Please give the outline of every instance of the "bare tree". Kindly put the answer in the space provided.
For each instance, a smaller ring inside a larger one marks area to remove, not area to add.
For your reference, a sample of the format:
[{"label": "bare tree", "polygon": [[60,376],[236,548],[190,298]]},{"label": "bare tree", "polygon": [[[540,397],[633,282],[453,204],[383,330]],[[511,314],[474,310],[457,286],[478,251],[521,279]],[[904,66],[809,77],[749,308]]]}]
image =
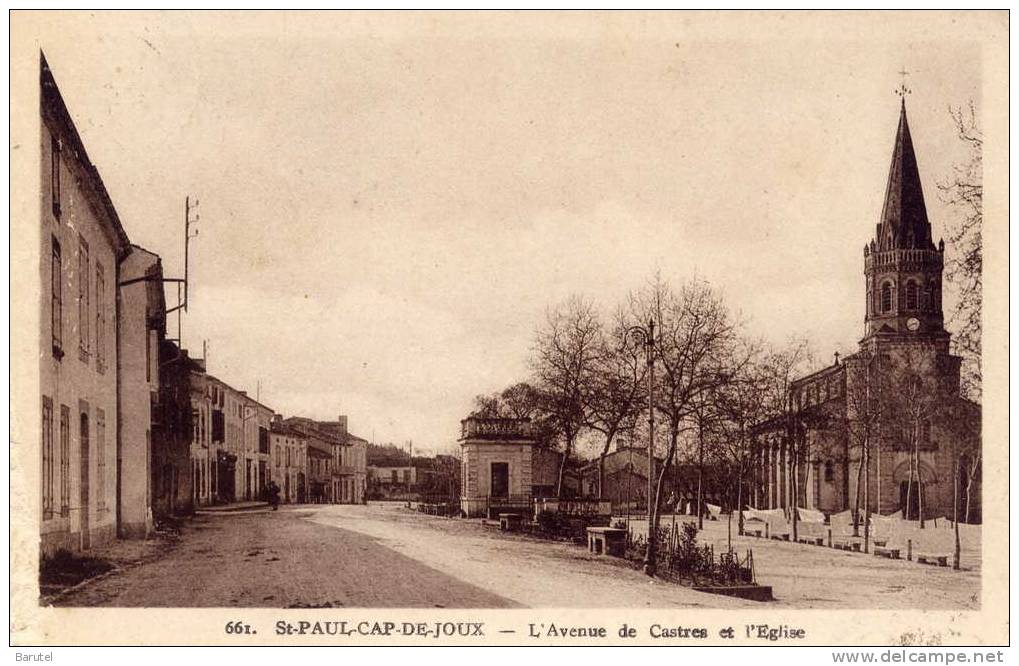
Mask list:
[{"label": "bare tree", "polygon": [[586,427],[603,435],[603,444],[599,456],[598,483],[598,496],[601,500],[604,496],[606,458],[617,435],[622,432],[633,428],[638,413],[646,367],[640,351],[627,343],[627,323],[624,311],[620,308],[616,312],[610,329],[598,338],[599,351],[594,358],[590,383],[586,391]]},{"label": "bare tree", "polygon": [[890,384],[894,402],[887,410],[886,421],[892,433],[909,452],[909,473],[904,511],[904,517],[908,519],[912,515],[914,490],[916,490],[917,513],[921,528],[924,527],[923,480],[920,453],[931,444],[931,423],[954,399],[943,375],[939,372],[934,353],[930,350],[912,348],[900,350],[898,360],[891,372]]},{"label": "bare tree", "polygon": [[949,226],[949,256],[946,261],[946,277],[957,289],[957,302],[948,322],[954,329],[953,342],[955,350],[965,358],[962,389],[963,395],[979,402],[981,398],[981,373],[982,254],[982,134],[974,107],[971,101],[967,109],[949,107],[949,112],[956,127],[958,137],[969,150],[969,157],[964,163],[955,165],[952,174],[938,184],[940,199],[957,212],[957,217]]},{"label": "bare tree", "polygon": [[480,394],[475,397],[474,402],[474,408],[469,416],[481,418],[496,418],[503,415],[503,407],[501,403],[500,396],[497,394]]},{"label": "bare tree", "polygon": [[864,552],[869,552],[870,527],[870,466],[872,454],[877,451],[880,460],[880,447],[883,440],[881,430],[893,402],[887,356],[862,351],[846,361],[847,373],[846,408],[844,423],[846,434],[850,440],[850,447],[856,446],[859,450],[860,463],[857,469],[854,499],[854,534],[858,535],[861,504],[861,485],[863,501]]},{"label": "bare tree", "polygon": [[[799,461],[805,452],[801,450],[805,444],[801,442],[798,434],[802,426],[791,399],[792,387],[796,378],[808,372],[814,363],[814,355],[808,341],[801,339],[792,339],[782,347],[773,349],[765,354],[761,367],[761,390],[760,397],[765,416],[770,420],[783,424],[784,431],[783,438],[787,453],[786,462],[793,484],[794,505],[799,494]],[[798,516],[794,506],[792,521],[793,539],[797,538]]]},{"label": "bare tree", "polygon": [[601,334],[601,324],[593,304],[575,295],[562,304],[548,311],[545,324],[537,331],[532,366],[548,417],[563,440],[563,454],[557,479],[557,495],[562,496],[564,475],[577,439],[587,420],[585,394],[590,385],[594,362],[599,351],[598,339]]},{"label": "bare tree", "polygon": [[664,481],[675,459],[681,437],[690,427],[690,418],[695,401],[724,382],[727,373],[731,373],[729,352],[735,336],[734,324],[719,295],[704,281],[690,281],[676,293],[657,275],[641,292],[631,295],[630,306],[632,320],[637,322],[656,321],[659,330],[654,351],[656,361],[661,369],[661,377],[654,387],[655,411],[663,416],[666,433],[667,448],[663,463],[655,476],[653,497],[649,497],[648,551],[644,570],[654,576],[656,564],[656,541]]},{"label": "bare tree", "polygon": [[736,487],[735,507],[738,512],[737,532],[741,536],[744,532],[743,512],[745,479],[751,463],[753,454],[752,427],[766,418],[766,408],[760,397],[765,391],[766,372],[764,368],[760,342],[741,341],[738,353],[745,356],[748,361],[712,393],[712,401],[719,418],[717,424],[719,435],[713,448],[716,456],[727,470]]}]

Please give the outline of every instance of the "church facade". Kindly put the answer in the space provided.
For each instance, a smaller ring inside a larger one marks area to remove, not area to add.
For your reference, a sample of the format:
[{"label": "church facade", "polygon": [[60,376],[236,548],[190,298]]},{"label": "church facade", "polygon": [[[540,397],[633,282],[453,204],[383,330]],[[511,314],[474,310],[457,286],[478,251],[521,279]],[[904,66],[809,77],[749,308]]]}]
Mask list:
[{"label": "church facade", "polygon": [[863,249],[865,285],[865,333],[857,351],[825,368],[791,382],[783,415],[755,427],[749,502],[757,508],[787,508],[795,506],[831,513],[849,510],[888,514],[899,511],[910,518],[953,517],[958,506],[960,519],[979,520],[980,406],[960,395],[961,358],[950,353],[950,333],[945,330],[942,306],[943,240],[934,244],[903,100],[882,212],[872,240]]}]

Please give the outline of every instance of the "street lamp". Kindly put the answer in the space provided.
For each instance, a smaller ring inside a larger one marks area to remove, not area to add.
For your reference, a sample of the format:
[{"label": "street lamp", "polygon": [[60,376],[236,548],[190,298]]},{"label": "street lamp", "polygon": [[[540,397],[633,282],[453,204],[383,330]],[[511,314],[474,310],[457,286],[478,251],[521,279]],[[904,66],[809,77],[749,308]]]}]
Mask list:
[{"label": "street lamp", "polygon": [[655,575],[656,541],[653,531],[653,524],[654,510],[652,503],[652,499],[654,495],[654,399],[653,395],[654,383],[654,339],[655,324],[652,317],[646,327],[634,326],[628,328],[627,335],[644,347],[648,372],[648,424],[649,428],[647,457],[648,461],[647,529],[647,545],[644,568],[645,573],[650,576]]}]

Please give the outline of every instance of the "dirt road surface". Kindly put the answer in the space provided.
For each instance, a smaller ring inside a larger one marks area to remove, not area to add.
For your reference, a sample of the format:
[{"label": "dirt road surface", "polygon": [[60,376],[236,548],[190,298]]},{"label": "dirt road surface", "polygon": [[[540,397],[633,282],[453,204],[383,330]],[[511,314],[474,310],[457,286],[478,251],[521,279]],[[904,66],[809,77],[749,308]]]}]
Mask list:
[{"label": "dirt road surface", "polygon": [[[460,608],[541,607],[762,608],[761,603],[695,592],[681,586],[651,579],[616,559],[590,555],[583,547],[494,531],[473,521],[426,516],[397,505],[316,505],[237,515],[199,516],[185,524],[183,535],[161,557],[132,567],[62,597],[57,605],[135,607],[429,607]],[[979,608],[979,572],[959,572],[809,546],[738,537],[733,542],[738,549],[753,548],[759,582],[774,586],[777,606],[801,608]],[[723,549],[726,537],[724,524],[708,524],[700,539]]]}]

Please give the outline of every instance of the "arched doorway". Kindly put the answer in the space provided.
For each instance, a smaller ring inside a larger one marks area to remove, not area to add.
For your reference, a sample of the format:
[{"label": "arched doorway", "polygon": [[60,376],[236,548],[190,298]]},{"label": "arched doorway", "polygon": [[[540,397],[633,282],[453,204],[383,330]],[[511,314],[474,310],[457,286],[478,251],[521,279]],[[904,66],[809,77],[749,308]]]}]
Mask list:
[{"label": "arched doorway", "polygon": [[925,462],[921,461],[918,467],[908,461],[903,461],[896,466],[893,475],[893,480],[899,492],[899,509],[906,520],[919,520],[922,508],[924,519],[933,517],[929,509],[933,491],[938,481],[933,469]]}]

